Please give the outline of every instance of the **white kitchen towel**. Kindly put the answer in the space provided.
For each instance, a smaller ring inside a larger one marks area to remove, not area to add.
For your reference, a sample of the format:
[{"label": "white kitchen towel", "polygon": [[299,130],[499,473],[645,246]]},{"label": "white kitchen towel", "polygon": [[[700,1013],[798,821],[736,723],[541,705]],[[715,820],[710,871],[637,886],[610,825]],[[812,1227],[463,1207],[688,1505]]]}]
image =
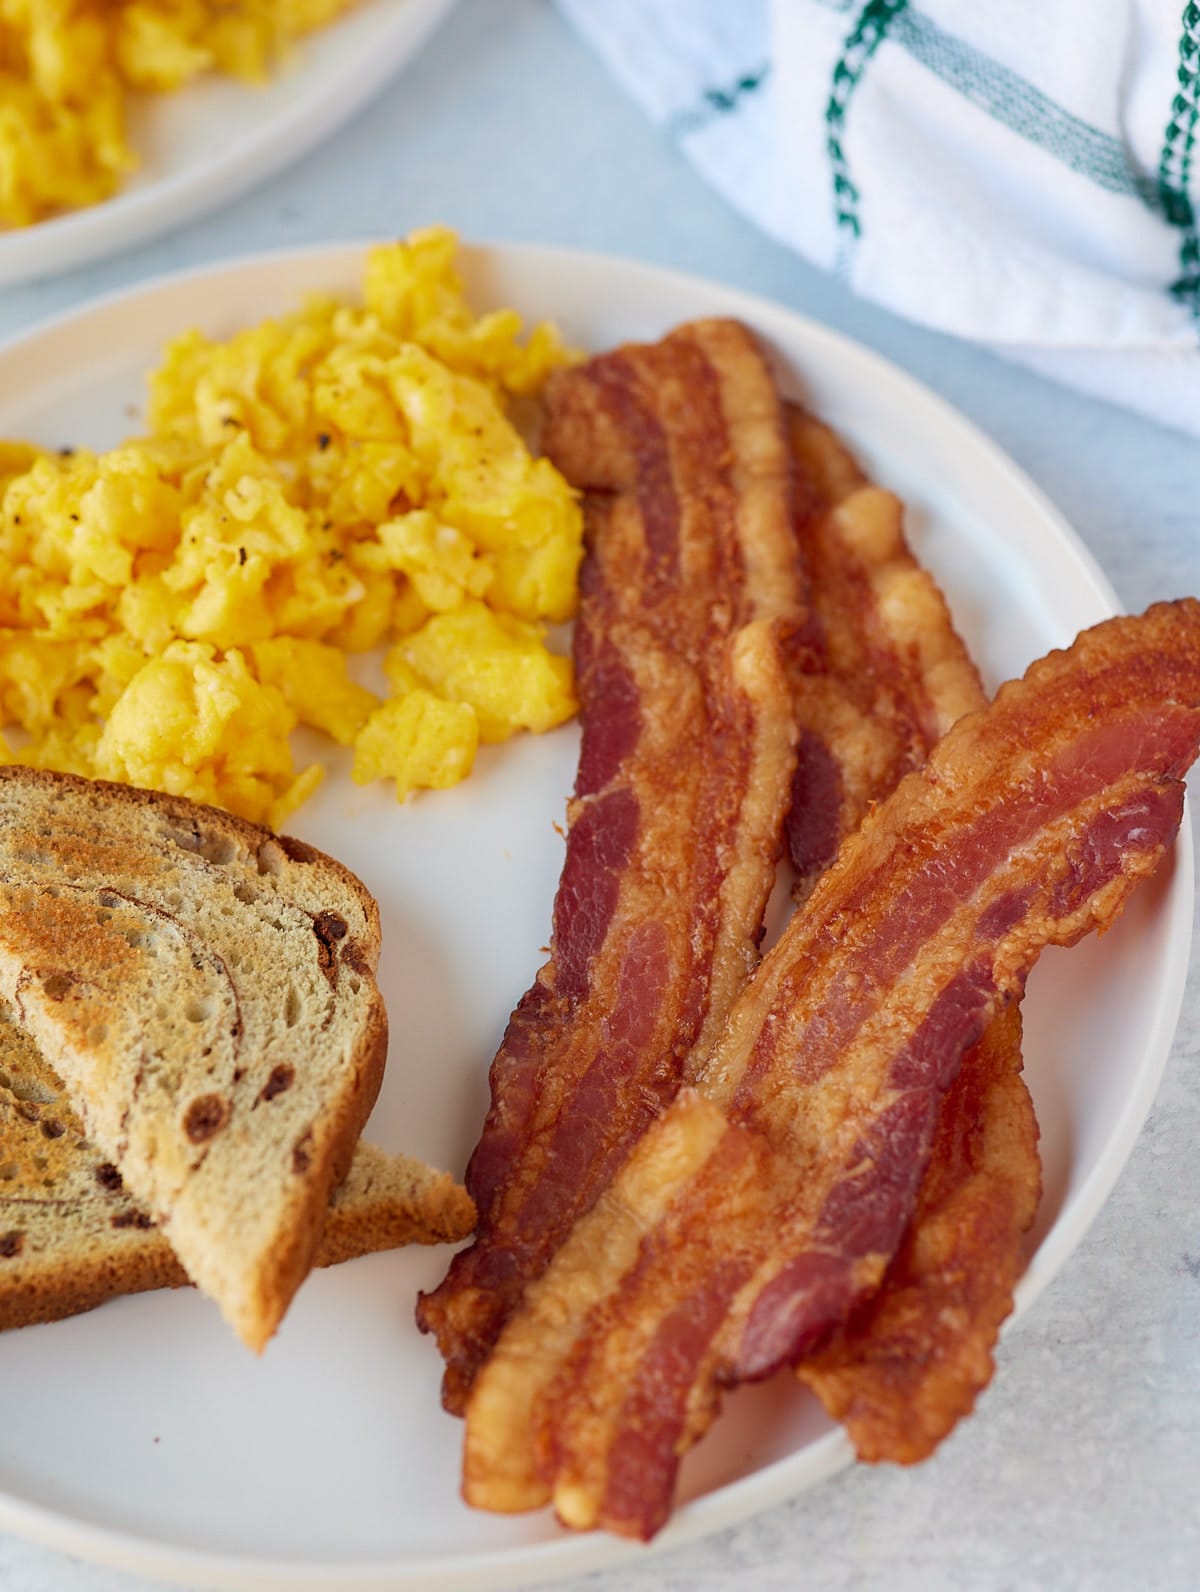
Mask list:
[{"label": "white kitchen towel", "polygon": [[848,0],[557,0],[561,10],[628,89],[732,204],[805,257],[836,270],[857,291],[914,320],[981,343],[1058,379],[1200,436],[1200,4],[1195,0]]}]

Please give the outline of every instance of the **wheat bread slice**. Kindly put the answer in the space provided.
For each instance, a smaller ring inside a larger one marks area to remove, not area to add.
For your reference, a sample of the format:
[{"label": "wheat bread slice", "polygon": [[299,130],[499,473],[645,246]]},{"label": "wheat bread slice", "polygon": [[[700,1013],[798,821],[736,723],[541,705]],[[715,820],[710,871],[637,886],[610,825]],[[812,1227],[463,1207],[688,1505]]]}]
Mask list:
[{"label": "wheat bread slice", "polygon": [[264,1347],[314,1260],[331,1192],[343,1179],[379,1086],[387,1045],[386,1016],[374,978],[379,952],[379,916],[371,894],[350,871],[307,845],[181,798],[14,766],[0,767],[0,993],[71,1093],[87,1134],[164,1233],[191,1280],[212,1297],[239,1336],[254,1350]]},{"label": "wheat bread slice", "polygon": [[[129,1194],[115,1166],[90,1142],[61,1082],[6,1003],[0,1001],[0,1330],[51,1321],[92,1309],[113,1296],[188,1284],[187,1275],[149,1211]],[[360,1140],[346,1178],[332,1196],[316,1258],[321,1267],[401,1245],[455,1242],[467,1236],[474,1225],[474,1207],[465,1190],[449,1175],[408,1156],[393,1154]]]}]

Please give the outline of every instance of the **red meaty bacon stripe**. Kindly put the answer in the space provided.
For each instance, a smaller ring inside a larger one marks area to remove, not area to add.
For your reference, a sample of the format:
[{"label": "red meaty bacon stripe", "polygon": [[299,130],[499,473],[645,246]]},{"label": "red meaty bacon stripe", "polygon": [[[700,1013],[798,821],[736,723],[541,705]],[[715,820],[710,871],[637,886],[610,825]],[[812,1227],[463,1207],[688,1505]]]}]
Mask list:
[{"label": "red meaty bacon stripe", "polygon": [[[798,406],[788,405],[789,440],[796,465],[797,546],[809,578],[809,618],[798,640],[794,711],[801,736],[789,831],[798,900],[806,895],[842,840],[905,773],[923,763],[933,743],[962,715],[984,703],[984,691],[935,583],[912,556],[904,536],[902,505],[892,494],[873,486],[831,428]],[[910,1460],[929,1450],[970,1406],[991,1373],[990,1351],[1022,1264],[1022,1237],[1034,1214],[1040,1180],[1035,1119],[1020,1072],[1020,1022],[1014,1005],[969,1052],[944,1107],[913,1224],[896,1268],[859,1319],[825,1350],[821,1367],[805,1361],[802,1372],[837,1417],[845,1420],[861,1454]],[[470,1415],[466,1471],[487,1476],[491,1508],[528,1508],[545,1497],[544,1470],[533,1446],[511,1443],[512,1411],[499,1410],[499,1445],[488,1443],[488,1399],[481,1393],[481,1408]],[[539,1382],[552,1375],[557,1358],[551,1346],[563,1322],[550,1323],[535,1314],[531,1357],[509,1389],[533,1402]],[[578,1301],[586,1294],[598,1229],[591,1223],[570,1257],[557,1261]],[[693,1077],[704,1065],[698,1052],[687,1063]],[[633,1206],[644,1217],[648,1188]]]},{"label": "red meaty bacon stripe", "polygon": [[588,538],[575,647],[584,737],[549,957],[512,1019],[491,1070],[492,1105],[465,1179],[480,1212],[476,1241],[456,1257],[443,1284],[419,1301],[418,1322],[436,1335],[447,1364],[442,1402],[457,1412],[505,1320],[578,1218],[590,1209],[631,1146],[677,1090],[685,1058],[709,1047],[751,969],[781,844],[794,758],[788,668],[806,617],[804,580],[794,541],[792,463],[780,404],[769,369],[752,335],[734,322],[711,321],[684,327],[654,346],[622,348],[557,377],[549,399],[545,451],[585,493]]},{"label": "red meaty bacon stripe", "polygon": [[856,827],[871,804],[889,795],[902,776],[923,764],[932,746],[958,718],[984,704],[984,690],[936,584],[912,555],[903,533],[903,506],[893,494],[872,484],[832,429],[797,405],[788,405],[789,439],[796,464],[798,541],[808,575],[811,613],[807,639],[818,661],[797,676],[798,756],[787,828],[788,850],[796,872],[795,897],[803,900],[832,859],[842,839]]},{"label": "red meaty bacon stripe", "polygon": [[[992,1375],[991,1350],[1011,1304],[1040,1190],[1036,1118],[1022,1076],[1020,1009],[1015,1001],[968,1052],[941,1107],[934,1142],[908,1231],[882,1285],[818,1352],[801,1360],[796,1372],[846,1426],[861,1459],[912,1462],[926,1457],[973,1403]],[[797,471],[798,529],[811,585],[811,636],[822,666],[801,679],[796,703],[801,738],[788,833],[799,901],[809,892],[841,841],[905,773],[923,764],[933,745],[959,717],[986,702],[982,685],[955,631],[940,592],[906,547],[899,500],[872,485],[836,435],[816,417],[791,406],[788,425]]]},{"label": "red meaty bacon stripe", "polygon": [[933,1138],[940,1100],[989,1019],[1019,992],[1041,949],[1110,925],[1137,881],[1153,872],[1178,829],[1185,773],[1200,744],[1200,603],[1187,599],[1097,626],[1002,689],[991,706],[962,720],[850,839],[739,998],[707,1068],[642,1137],[610,1187],[564,1244],[480,1374],[468,1414],[465,1496],[483,1508],[530,1508],[552,1497],[565,1523],[648,1538],[666,1519],[680,1457],[711,1424],[722,1388],[798,1360],[876,1289],[906,1227]]}]

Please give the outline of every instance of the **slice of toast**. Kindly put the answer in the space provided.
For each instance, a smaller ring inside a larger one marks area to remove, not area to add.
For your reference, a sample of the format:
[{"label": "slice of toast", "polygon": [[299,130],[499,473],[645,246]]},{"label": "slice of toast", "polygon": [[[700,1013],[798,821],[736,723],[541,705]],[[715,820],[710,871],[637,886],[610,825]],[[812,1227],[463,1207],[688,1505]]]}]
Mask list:
[{"label": "slice of toast", "polygon": [[[51,1321],[88,1310],[117,1295],[187,1284],[188,1276],[146,1208],[129,1195],[115,1166],[89,1142],[61,1082],[6,1003],[0,1001],[0,1329]],[[448,1175],[360,1140],[346,1178],[332,1196],[315,1264],[330,1265],[367,1253],[411,1243],[455,1242],[467,1236],[474,1223],[474,1207],[465,1190]]]},{"label": "slice of toast", "polygon": [[237,1333],[253,1349],[264,1347],[314,1260],[331,1193],[343,1178],[380,1084],[387,1046],[386,1016],[374,978],[379,950],[378,912],[372,896],[352,873],[314,849],[218,811],[157,793],[12,766],[0,767],[0,992],[71,1093],[87,1133],[165,1234],[192,1281],[214,1298]]}]

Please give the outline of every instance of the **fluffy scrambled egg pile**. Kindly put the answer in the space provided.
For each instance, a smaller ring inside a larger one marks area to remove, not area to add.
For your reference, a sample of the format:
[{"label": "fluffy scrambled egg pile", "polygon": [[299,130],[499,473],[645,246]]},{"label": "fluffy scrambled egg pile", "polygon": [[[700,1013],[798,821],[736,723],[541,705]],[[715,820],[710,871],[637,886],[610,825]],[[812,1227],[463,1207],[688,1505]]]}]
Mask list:
[{"label": "fluffy scrambled egg pile", "polygon": [[27,225],[59,210],[84,206],[108,198],[137,162],[125,132],[126,99],[131,90],[162,92],[175,90],[202,73],[215,70],[253,81],[262,79],[275,59],[293,40],[344,13],[355,0],[0,0],[0,224]]},{"label": "fluffy scrambled egg pile", "polygon": [[[361,306],[325,298],[217,343],[193,331],[172,342],[150,384],[150,435],[103,453],[51,454],[20,443],[0,444],[0,731],[0,757],[186,795],[277,826],[320,781],[319,764],[296,772],[288,736],[301,723],[354,747],[354,779],[393,778],[398,796],[455,783],[470,771],[478,743],[557,726],[575,711],[571,664],[544,646],[544,622],[565,620],[574,610],[582,528],[576,497],[548,460],[534,458],[504,412],[504,395],[531,395],[567,354],[551,326],[538,326],[522,344],[520,317],[511,309],[473,317],[454,270],[455,236],[436,228],[370,254]],[[385,701],[350,677],[346,655],[384,647]]]}]

